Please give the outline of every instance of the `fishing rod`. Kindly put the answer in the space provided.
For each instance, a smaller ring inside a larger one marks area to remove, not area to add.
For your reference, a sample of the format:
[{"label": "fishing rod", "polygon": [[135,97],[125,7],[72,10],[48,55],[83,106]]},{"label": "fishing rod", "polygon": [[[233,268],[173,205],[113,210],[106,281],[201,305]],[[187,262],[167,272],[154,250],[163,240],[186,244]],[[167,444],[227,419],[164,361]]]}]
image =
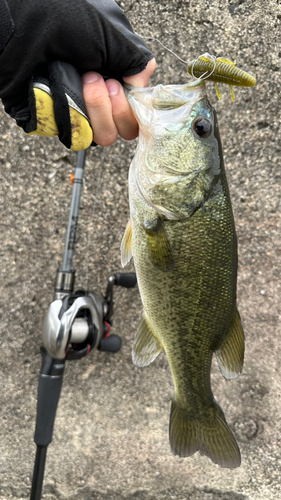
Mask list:
[{"label": "fishing rod", "polygon": [[78,152],[66,238],[62,267],[57,270],[54,294],[54,299],[49,308],[43,321],[43,347],[41,347],[42,365],[39,378],[37,412],[34,440],[37,447],[30,500],[40,500],[43,486],[47,449],[52,440],[55,418],[63,381],[65,362],[82,359],[94,349],[114,353],[120,350],[122,341],[118,335],[110,333],[113,311],[113,292],[114,286],[121,286],[127,288],[135,287],[137,281],[135,273],[117,273],[109,277],[105,296],[99,293],[82,290],[74,292],[75,278],[75,271],[72,264],[73,258],[84,172],[86,155],[86,150]]}]

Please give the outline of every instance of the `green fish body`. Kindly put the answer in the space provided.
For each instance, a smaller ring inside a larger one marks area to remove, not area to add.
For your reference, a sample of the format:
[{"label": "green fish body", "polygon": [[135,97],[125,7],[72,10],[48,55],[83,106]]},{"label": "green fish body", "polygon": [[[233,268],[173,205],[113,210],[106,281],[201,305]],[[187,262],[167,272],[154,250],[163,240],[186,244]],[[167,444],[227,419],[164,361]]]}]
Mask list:
[{"label": "green fish body", "polygon": [[140,126],[139,144],[131,166],[129,178],[130,218],[121,247],[123,266],[133,257],[142,301],[144,309],[133,348],[133,362],[139,366],[147,366],[165,348],[175,387],[175,396],[172,402],[170,421],[170,442],[173,453],[182,456],[189,456],[198,451],[223,467],[234,468],[240,465],[240,452],[234,437],[227,424],[222,410],[213,397],[210,381],[212,356],[215,351],[222,374],[228,379],[237,377],[242,370],[244,350],[244,335],[236,305],[237,245],[233,216],[224,167],[216,115],[207,98],[204,82],[179,86],[158,86],[152,89],[132,89],[127,96]]}]

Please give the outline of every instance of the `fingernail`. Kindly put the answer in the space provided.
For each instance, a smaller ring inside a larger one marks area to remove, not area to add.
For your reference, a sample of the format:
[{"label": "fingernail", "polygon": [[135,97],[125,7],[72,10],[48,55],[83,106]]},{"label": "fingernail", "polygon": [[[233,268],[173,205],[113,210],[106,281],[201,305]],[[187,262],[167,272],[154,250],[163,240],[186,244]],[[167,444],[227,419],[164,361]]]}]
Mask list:
[{"label": "fingernail", "polygon": [[88,72],[90,73],[86,73],[82,78],[83,83],[86,83],[84,84],[95,82],[99,80],[99,74],[92,72]]},{"label": "fingernail", "polygon": [[109,95],[110,96],[114,96],[118,94],[119,92],[119,84],[117,82],[113,81],[110,81],[106,83],[108,89]]}]

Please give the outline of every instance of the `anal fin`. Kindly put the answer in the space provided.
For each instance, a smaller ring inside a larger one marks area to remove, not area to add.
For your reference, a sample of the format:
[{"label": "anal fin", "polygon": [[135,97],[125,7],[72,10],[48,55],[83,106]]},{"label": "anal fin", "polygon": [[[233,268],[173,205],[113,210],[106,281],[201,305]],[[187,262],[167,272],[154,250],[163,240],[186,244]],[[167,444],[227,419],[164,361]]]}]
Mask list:
[{"label": "anal fin", "polygon": [[147,318],[144,312],[139,324],[137,334],[134,341],[132,353],[133,362],[136,366],[143,367],[149,365],[156,358],[163,348],[159,341],[155,336]]},{"label": "anal fin", "polygon": [[242,371],[243,366],[244,354],[244,334],[239,313],[235,306],[235,312],[230,327],[229,331],[226,337],[223,341],[220,347],[216,352],[216,356],[219,367],[222,374],[226,379],[233,379],[238,377]]}]

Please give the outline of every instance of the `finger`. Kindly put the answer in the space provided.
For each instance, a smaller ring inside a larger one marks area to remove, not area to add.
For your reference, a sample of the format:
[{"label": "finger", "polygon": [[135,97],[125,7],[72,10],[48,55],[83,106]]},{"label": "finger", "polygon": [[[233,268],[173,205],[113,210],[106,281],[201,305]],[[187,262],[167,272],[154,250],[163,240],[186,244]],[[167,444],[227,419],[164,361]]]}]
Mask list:
[{"label": "finger", "polygon": [[87,114],[90,120],[93,130],[93,140],[99,145],[105,147],[114,143],[118,136],[118,132],[112,116],[112,108],[111,101],[108,94],[108,90],[102,76],[95,72],[85,73],[82,79],[83,85],[83,94],[87,111]]},{"label": "finger", "polygon": [[117,128],[119,134],[123,139],[127,140],[131,140],[135,139],[138,135],[138,124],[134,116],[130,106],[124,92],[122,85],[118,81],[110,79],[105,82],[111,102],[113,119]]},{"label": "finger", "polygon": [[123,81],[132,85],[136,87],[146,87],[148,84],[150,76],[152,75],[156,68],[156,62],[155,57],[148,62],[148,63],[145,69],[140,73],[139,74],[128,77],[123,77]]}]

